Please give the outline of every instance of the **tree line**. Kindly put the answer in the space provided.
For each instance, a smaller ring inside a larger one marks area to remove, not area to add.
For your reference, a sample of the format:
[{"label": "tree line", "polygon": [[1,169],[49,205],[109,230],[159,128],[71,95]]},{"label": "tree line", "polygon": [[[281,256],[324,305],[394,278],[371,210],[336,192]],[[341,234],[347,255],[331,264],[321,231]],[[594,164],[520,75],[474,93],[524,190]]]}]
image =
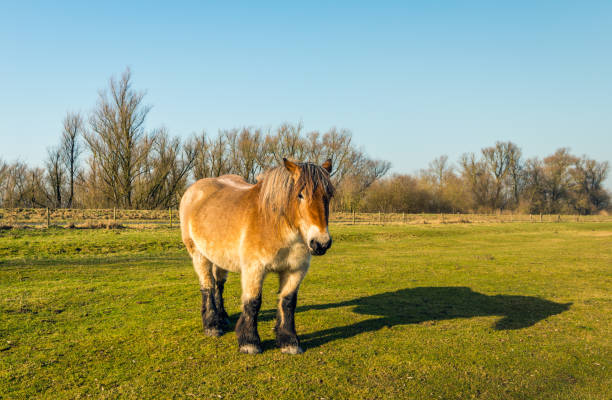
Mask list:
[{"label": "tree line", "polygon": [[572,155],[568,148],[561,148],[543,159],[537,157],[524,159],[520,148],[512,142],[497,142],[494,146],[483,148],[478,154],[470,153],[462,155],[456,165],[450,163],[447,156],[441,156],[430,162],[427,168],[414,175],[395,175],[376,181],[359,201],[363,211],[423,212],[437,212],[452,213],[509,211],[534,214],[594,214],[610,208],[610,194],[603,186],[609,172],[609,163],[596,161],[585,156],[579,157]]},{"label": "tree line", "polygon": [[610,194],[602,187],[610,168],[608,163],[575,156],[564,148],[545,158],[523,159],[521,149],[511,142],[499,142],[474,154],[466,154],[453,166],[445,155],[433,160],[427,168],[413,175],[399,174],[386,177],[391,165],[388,161],[372,159],[354,144],[349,131],[333,128],[325,132],[304,132],[302,124],[284,124],[273,130],[248,127],[224,130],[213,136],[202,132],[183,139],[171,136],[166,128],[147,130],[144,124],[151,107],[144,103],[145,92],[133,89],[131,72],[128,68],[118,79],[111,78],[107,89],[100,92],[97,103],[88,115],[68,112],[63,121],[63,128],[58,144],[48,149],[44,167],[31,167],[20,161],[10,163],[0,160],[0,207],[101,208],[150,209],[177,207],[181,196],[190,183],[200,178],[231,174],[239,175],[254,183],[261,172],[280,163],[283,157],[320,163],[331,157],[334,167],[332,178],[338,192],[332,206],[337,210],[400,212],[469,212],[507,209],[533,213],[593,213],[610,207]]},{"label": "tree line", "polygon": [[101,208],[150,209],[176,207],[185,189],[194,180],[226,174],[237,174],[254,183],[261,172],[282,162],[283,157],[320,163],[331,158],[334,166],[333,179],[339,187],[346,178],[358,182],[363,191],[390,169],[390,162],[371,159],[353,143],[350,132],[333,128],[324,133],[316,132],[304,133],[302,124],[284,124],[273,130],[246,127],[221,131],[213,137],[201,132],[183,140],[172,136],[165,127],[146,131],[145,122],[151,107],[144,103],[145,92],[133,90],[131,70],[127,69],[119,79],[111,78],[107,89],[100,92],[97,103],[90,115],[68,112],[64,119],[63,129],[58,145],[48,149],[44,167],[31,167],[19,160],[9,164],[0,159],[0,207]]}]

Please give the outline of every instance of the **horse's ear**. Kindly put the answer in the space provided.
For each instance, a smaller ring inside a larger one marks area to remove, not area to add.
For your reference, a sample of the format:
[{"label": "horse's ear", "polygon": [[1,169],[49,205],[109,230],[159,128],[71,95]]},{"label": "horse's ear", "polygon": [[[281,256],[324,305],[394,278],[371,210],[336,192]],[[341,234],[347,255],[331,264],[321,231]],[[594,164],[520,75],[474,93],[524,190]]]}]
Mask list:
[{"label": "horse's ear", "polygon": [[283,158],[283,163],[287,170],[291,173],[292,176],[296,181],[299,177],[300,171],[300,167],[295,163],[285,158]]},{"label": "horse's ear", "polygon": [[332,161],[331,159],[327,159],[322,165],[322,166],[327,172],[331,174],[332,170]]}]

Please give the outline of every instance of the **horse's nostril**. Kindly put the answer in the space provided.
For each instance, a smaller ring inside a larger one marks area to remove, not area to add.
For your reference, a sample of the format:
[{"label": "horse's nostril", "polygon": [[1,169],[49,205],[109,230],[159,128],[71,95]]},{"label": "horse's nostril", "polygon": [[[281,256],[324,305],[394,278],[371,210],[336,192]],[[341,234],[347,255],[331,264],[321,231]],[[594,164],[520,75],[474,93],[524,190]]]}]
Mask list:
[{"label": "horse's nostril", "polygon": [[313,239],[312,239],[309,244],[311,249],[313,250],[317,250],[316,249],[318,245],[318,243]]}]

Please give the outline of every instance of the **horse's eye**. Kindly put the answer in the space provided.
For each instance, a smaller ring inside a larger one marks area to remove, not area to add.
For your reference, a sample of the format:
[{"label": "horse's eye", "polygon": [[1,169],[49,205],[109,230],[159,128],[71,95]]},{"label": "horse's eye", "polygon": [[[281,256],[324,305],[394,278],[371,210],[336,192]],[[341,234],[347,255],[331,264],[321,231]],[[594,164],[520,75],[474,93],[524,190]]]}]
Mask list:
[{"label": "horse's eye", "polygon": [[298,197],[299,199],[303,199],[303,196],[301,192],[298,194]]}]

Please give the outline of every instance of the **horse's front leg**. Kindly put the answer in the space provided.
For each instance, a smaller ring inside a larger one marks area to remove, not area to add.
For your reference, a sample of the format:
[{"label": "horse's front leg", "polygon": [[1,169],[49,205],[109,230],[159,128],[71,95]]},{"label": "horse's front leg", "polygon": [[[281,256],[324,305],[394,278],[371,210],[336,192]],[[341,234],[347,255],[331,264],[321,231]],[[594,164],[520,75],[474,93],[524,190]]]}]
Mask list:
[{"label": "horse's front leg", "polygon": [[299,344],[299,341],[295,329],[295,325],[294,316],[297,303],[297,297],[299,286],[306,272],[306,269],[302,270],[290,272],[290,271],[281,272],[279,276],[280,289],[279,292],[279,303],[277,313],[277,320],[275,329],[276,335],[276,342],[282,353],[293,354],[299,354],[303,352]]},{"label": "horse's front leg", "polygon": [[239,347],[239,351],[243,353],[254,354],[261,353],[261,341],[257,329],[257,319],[261,304],[261,294],[264,275],[264,269],[263,268],[253,268],[243,270],[241,274],[242,296],[242,312],[236,326],[236,331]]}]

